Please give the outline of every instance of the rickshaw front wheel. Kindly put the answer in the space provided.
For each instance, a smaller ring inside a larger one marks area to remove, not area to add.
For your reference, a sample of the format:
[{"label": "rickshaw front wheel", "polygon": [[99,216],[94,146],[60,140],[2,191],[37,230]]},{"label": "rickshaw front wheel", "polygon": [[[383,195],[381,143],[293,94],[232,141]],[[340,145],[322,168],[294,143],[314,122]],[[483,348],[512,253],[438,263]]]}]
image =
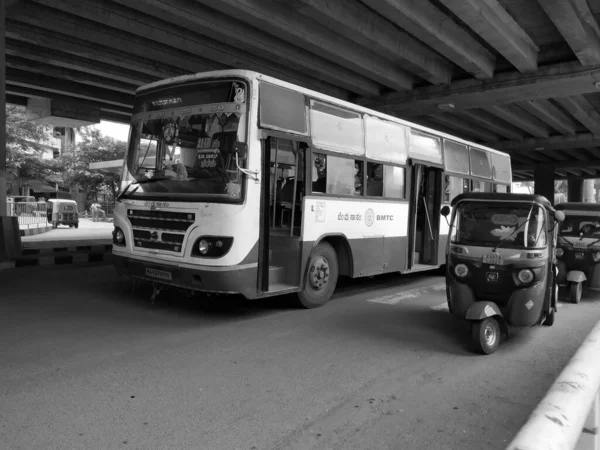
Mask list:
[{"label": "rickshaw front wheel", "polygon": [[495,352],[499,346],[501,337],[500,331],[500,327],[497,320],[491,316],[480,321],[474,323],[472,329],[472,339],[478,352],[484,354],[490,354]]},{"label": "rickshaw front wheel", "polygon": [[580,303],[582,295],[583,286],[581,282],[573,282],[571,283],[570,284],[570,299],[572,303],[576,304]]}]

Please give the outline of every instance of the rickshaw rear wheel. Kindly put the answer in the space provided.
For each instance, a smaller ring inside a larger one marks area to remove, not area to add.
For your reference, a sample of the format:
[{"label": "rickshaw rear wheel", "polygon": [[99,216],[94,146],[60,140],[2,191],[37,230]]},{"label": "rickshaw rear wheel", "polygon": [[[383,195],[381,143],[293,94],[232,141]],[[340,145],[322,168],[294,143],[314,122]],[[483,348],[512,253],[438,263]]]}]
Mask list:
[{"label": "rickshaw rear wheel", "polygon": [[546,326],[551,326],[554,324],[555,318],[555,314],[556,310],[553,308],[551,308],[550,312],[547,314],[543,324]]},{"label": "rickshaw rear wheel", "polygon": [[497,320],[491,316],[480,321],[474,323],[472,329],[472,336],[477,352],[484,354],[490,354],[495,352],[499,347],[501,336],[500,331],[500,327]]},{"label": "rickshaw rear wheel", "polygon": [[76,228],[78,228],[78,224],[79,225],[77,222],[74,226]]},{"label": "rickshaw rear wheel", "polygon": [[572,303],[576,304],[580,303],[582,295],[583,286],[581,282],[573,282],[571,283],[570,284],[570,299]]},{"label": "rickshaw rear wheel", "polygon": [[52,228],[55,229],[56,229],[58,225],[57,222],[52,222]]}]

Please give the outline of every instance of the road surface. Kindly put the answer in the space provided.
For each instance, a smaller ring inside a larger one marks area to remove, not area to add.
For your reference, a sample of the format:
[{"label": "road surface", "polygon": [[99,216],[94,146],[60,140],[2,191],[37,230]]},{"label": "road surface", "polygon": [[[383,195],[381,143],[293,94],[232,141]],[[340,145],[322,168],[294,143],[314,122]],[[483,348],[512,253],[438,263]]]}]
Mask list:
[{"label": "road surface", "polygon": [[600,299],[584,299],[580,305],[561,304],[555,325],[521,330],[490,357],[470,353],[468,328],[447,313],[441,276],[388,276],[344,283],[328,306],[313,310],[295,310],[290,297],[250,303],[235,297],[217,298],[216,303],[204,303],[165,293],[151,306],[148,292],[124,293],[115,286],[113,269],[108,265],[84,268],[35,268],[3,272],[0,287],[0,449],[94,449],[275,449],[469,449],[504,449],[600,316]]}]

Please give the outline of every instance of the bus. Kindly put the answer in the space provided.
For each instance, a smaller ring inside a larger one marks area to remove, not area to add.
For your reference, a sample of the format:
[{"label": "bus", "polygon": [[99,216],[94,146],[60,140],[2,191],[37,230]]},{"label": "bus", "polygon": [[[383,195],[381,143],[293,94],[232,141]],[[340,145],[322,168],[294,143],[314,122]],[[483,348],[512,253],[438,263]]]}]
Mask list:
[{"label": "bus", "polygon": [[448,225],[439,210],[458,194],[471,191],[509,192],[512,179],[510,155],[249,70],[224,70],[176,77],[142,86],[136,92],[127,150],[124,160],[120,192],[114,213],[113,254],[117,273],[124,279],[141,279],[153,282],[156,291],[173,286],[190,293],[242,294],[248,300],[295,292],[303,308],[319,307],[331,298],[339,277],[367,277],[391,272],[406,273],[436,269],[444,264]]}]

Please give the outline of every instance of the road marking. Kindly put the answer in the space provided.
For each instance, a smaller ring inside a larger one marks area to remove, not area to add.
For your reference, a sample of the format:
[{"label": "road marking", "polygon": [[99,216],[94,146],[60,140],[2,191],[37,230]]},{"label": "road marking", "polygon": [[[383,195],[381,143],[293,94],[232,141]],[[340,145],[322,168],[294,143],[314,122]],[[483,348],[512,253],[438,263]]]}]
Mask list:
[{"label": "road marking", "polygon": [[435,285],[406,291],[366,300],[369,302],[383,304],[394,305],[406,299],[413,298],[417,298],[422,296],[425,294],[432,293],[429,291],[439,291],[445,288],[445,284],[439,284]]}]

